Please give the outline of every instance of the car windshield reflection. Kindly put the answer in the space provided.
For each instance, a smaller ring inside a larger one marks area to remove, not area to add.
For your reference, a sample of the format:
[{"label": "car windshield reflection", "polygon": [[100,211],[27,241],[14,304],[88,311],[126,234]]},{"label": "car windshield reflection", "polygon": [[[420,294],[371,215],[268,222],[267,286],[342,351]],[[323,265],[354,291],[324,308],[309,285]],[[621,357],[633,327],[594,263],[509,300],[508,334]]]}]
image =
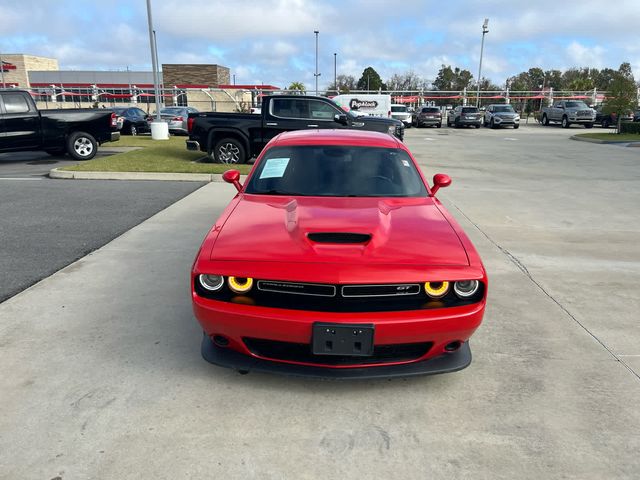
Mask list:
[{"label": "car windshield reflection", "polygon": [[265,155],[253,174],[245,192],[251,194],[306,196],[365,197],[406,197],[427,196],[426,188],[411,159],[405,151],[400,149],[373,147],[335,146],[293,146],[271,148]]}]

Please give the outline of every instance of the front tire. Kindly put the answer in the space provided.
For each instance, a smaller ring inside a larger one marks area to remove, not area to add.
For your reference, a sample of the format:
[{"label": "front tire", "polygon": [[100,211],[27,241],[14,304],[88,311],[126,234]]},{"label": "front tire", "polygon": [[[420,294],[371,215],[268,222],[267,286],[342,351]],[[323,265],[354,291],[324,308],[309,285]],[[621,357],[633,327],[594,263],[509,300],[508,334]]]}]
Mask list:
[{"label": "front tire", "polygon": [[519,127],[519,124],[515,124],[513,128],[516,129],[520,128]]},{"label": "front tire", "polygon": [[436,128],[441,128],[442,124],[440,123],[439,122],[436,126]]},{"label": "front tire", "polygon": [[563,116],[561,125],[563,129],[564,128],[569,128],[570,126],[570,122],[569,122],[567,117],[565,116]]},{"label": "front tire", "polygon": [[543,114],[542,118],[542,122],[543,126],[548,126],[549,124],[549,120],[546,114]]},{"label": "front tire", "polygon": [[129,131],[130,135],[135,136],[139,135],[138,134],[138,131],[136,126],[132,124],[129,129]]},{"label": "front tire", "polygon": [[246,163],[247,159],[244,147],[239,141],[233,138],[225,138],[216,143],[214,150],[214,159],[216,163],[235,164],[239,164]]},{"label": "front tire", "polygon": [[67,138],[67,151],[73,159],[83,161],[92,159],[97,153],[98,144],[93,136],[84,132],[74,132]]},{"label": "front tire", "polygon": [[605,128],[609,128],[610,124],[610,123],[608,119],[606,119],[602,121],[602,127]]},{"label": "front tire", "polygon": [[584,124],[585,128],[589,129],[593,127],[593,123],[588,123]]}]

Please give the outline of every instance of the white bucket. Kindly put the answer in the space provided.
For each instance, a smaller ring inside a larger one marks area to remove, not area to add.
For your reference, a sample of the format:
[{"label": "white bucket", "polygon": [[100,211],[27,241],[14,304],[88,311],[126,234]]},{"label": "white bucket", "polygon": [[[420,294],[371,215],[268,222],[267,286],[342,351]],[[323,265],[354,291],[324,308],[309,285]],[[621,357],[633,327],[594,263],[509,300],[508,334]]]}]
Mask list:
[{"label": "white bucket", "polygon": [[151,135],[153,140],[169,140],[169,130],[167,122],[159,122],[155,121],[151,123]]}]

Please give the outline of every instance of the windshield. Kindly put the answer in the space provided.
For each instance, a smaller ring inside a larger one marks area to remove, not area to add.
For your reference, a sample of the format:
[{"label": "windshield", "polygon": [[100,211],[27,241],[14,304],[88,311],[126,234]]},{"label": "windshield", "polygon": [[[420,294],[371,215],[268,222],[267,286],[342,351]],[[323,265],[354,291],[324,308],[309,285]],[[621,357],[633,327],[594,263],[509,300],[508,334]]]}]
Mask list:
[{"label": "windshield", "polygon": [[440,109],[436,107],[426,107],[422,109],[422,113],[436,113],[440,112]]},{"label": "windshield", "polygon": [[125,108],[113,108],[112,110],[118,115],[122,116],[127,109]]},{"label": "windshield", "polygon": [[497,112],[503,112],[514,113],[514,110],[512,106],[510,105],[506,105],[502,106],[498,106],[494,107],[494,111]]},{"label": "windshield", "polygon": [[391,109],[391,111],[397,113],[406,113],[407,111],[407,107],[405,106],[393,106],[392,104]]},{"label": "windshield", "polygon": [[178,114],[182,113],[183,109],[184,108],[173,107],[171,108],[165,108],[160,110],[161,114]]},{"label": "windshield", "polygon": [[576,101],[568,101],[570,102],[566,102],[565,105],[568,108],[583,108],[585,109],[589,108],[584,102]]},{"label": "windshield", "polygon": [[464,107],[466,108],[462,108],[462,113],[477,113],[478,111],[479,110],[475,107]]},{"label": "windshield", "polygon": [[268,151],[257,166],[246,189],[246,193],[255,194],[307,196],[357,197],[406,197],[427,196],[426,188],[411,159],[404,150],[378,147],[330,146],[309,146],[274,147]]}]

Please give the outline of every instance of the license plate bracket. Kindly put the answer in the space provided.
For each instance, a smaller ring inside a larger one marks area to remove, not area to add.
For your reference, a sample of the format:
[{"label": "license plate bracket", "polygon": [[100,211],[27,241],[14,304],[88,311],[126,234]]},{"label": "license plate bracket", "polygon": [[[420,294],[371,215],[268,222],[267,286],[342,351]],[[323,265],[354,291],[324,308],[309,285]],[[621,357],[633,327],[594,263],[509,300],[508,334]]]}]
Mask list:
[{"label": "license plate bracket", "polygon": [[315,355],[372,356],[373,352],[374,324],[340,324],[315,322],[312,328],[312,353]]}]

